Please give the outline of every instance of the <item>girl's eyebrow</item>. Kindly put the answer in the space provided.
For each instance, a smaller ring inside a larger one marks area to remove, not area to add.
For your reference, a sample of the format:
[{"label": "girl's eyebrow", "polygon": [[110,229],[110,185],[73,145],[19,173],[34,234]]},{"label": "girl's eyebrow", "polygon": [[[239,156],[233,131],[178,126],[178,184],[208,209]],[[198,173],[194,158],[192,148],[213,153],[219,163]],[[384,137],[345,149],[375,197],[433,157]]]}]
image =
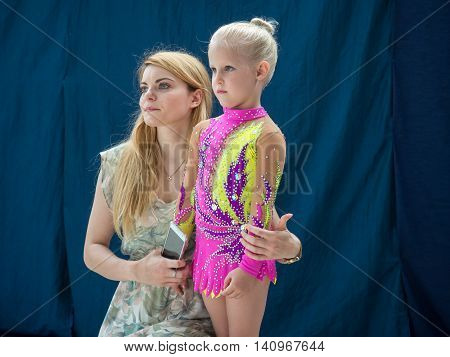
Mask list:
[{"label": "girl's eyebrow", "polygon": [[[222,65],[222,67],[231,66],[229,67],[234,67],[234,65],[230,64],[226,64]],[[211,68],[215,68],[217,66],[213,65],[208,66]]]}]

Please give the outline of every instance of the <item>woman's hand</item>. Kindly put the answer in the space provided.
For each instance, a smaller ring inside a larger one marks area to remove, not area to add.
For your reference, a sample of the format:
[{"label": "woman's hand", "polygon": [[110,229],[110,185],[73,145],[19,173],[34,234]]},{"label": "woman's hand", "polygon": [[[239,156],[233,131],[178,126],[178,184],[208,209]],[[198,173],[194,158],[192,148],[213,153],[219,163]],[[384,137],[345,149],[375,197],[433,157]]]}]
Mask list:
[{"label": "woman's hand", "polygon": [[241,233],[242,237],[241,242],[245,248],[245,253],[251,258],[257,260],[279,260],[293,258],[300,252],[301,246],[300,240],[293,234],[287,230],[287,221],[294,215],[290,214],[284,214],[278,221],[274,220],[274,231],[266,230],[248,224],[244,227],[250,232],[256,235],[256,237],[250,235],[243,231]]},{"label": "woman's hand", "polygon": [[173,288],[178,294],[182,295],[186,285],[186,280],[191,273],[189,265],[184,262],[186,261],[169,259],[162,257],[160,248],[157,248],[141,259],[135,262],[133,273],[136,281],[144,284],[156,286],[168,286]]}]

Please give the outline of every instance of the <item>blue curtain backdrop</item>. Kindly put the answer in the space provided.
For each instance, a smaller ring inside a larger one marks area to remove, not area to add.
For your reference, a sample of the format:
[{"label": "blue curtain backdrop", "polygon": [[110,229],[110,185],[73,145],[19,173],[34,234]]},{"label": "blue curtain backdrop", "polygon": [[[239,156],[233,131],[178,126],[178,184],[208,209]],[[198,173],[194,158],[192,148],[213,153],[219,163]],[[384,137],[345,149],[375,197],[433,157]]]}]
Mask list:
[{"label": "blue curtain backdrop", "polygon": [[[222,24],[259,16],[272,17],[279,21],[279,63],[273,79],[263,96],[263,104],[286,135],[288,146],[288,159],[277,202],[278,213],[294,212],[288,228],[303,239],[304,259],[292,266],[279,266],[279,281],[271,288],[261,332],[263,336],[409,336],[411,319],[423,325],[422,334],[429,334],[430,323],[423,321],[403,303],[415,290],[414,270],[419,269],[422,278],[431,273],[429,264],[419,265],[416,259],[408,259],[405,289],[395,212],[409,212],[403,219],[403,229],[421,211],[414,196],[417,190],[395,180],[392,96],[393,90],[393,58],[394,2],[385,0],[357,1],[264,1],[196,1],[192,2],[140,1],[24,1],[0,0],[0,109],[1,117],[0,193],[1,247],[0,333],[10,335],[96,336],[117,284],[89,271],[83,263],[83,246],[99,162],[98,153],[122,139],[129,133],[131,115],[137,108],[135,73],[138,59],[145,50],[157,46],[186,48],[207,64],[206,47],[210,35]],[[422,310],[426,304],[447,316],[447,322],[430,314],[430,320],[448,327],[448,299],[444,308],[439,283],[431,285],[422,284],[414,308]],[[410,108],[404,108],[420,90],[419,80],[409,81],[406,70],[402,85],[409,94],[402,104],[407,123]],[[421,240],[436,236],[443,247],[448,226],[420,226]],[[449,199],[447,195],[442,201],[436,197],[435,209],[449,210]],[[406,175],[414,162],[403,149],[404,160],[411,160],[402,169]],[[442,119],[449,114],[448,102],[439,106]],[[413,245],[418,239],[409,232],[404,244]],[[436,250],[431,249],[421,254],[431,261]],[[396,184],[402,191],[404,200],[396,201]],[[118,252],[120,242],[115,237],[111,249]],[[421,122],[414,135],[429,125]],[[423,64],[408,62],[411,69]],[[424,118],[415,113],[415,123]],[[448,250],[439,256],[448,260]],[[448,183],[448,179],[439,178],[441,185]],[[410,137],[404,148],[416,140]],[[430,84],[428,91],[439,90]],[[430,171],[423,174],[434,180]],[[433,112],[425,120],[433,121]],[[419,248],[409,247],[417,255]],[[220,110],[216,102],[215,115]]]},{"label": "blue curtain backdrop", "polygon": [[430,16],[429,20],[399,42],[395,49],[394,62],[394,105],[395,167],[397,211],[397,224],[403,270],[403,283],[408,303],[412,309],[408,309],[410,322],[411,334],[422,336],[442,336],[450,333],[450,178],[450,1],[442,1],[398,0],[397,5],[400,11],[395,11],[395,38],[399,37],[421,22],[426,15]]}]

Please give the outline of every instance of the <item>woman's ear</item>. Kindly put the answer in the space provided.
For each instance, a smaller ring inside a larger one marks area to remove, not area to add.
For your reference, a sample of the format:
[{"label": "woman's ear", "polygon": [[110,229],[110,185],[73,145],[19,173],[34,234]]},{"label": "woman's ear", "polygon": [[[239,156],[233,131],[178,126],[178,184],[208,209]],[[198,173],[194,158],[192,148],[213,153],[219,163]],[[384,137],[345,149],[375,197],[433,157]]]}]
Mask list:
[{"label": "woman's ear", "polygon": [[270,68],[270,64],[266,61],[265,60],[260,62],[257,68],[257,78],[258,80],[263,81],[267,76],[269,72]]},{"label": "woman's ear", "polygon": [[197,107],[201,104],[203,97],[203,91],[200,89],[198,89],[193,92],[191,97],[192,99],[191,104],[191,108],[193,108]]}]

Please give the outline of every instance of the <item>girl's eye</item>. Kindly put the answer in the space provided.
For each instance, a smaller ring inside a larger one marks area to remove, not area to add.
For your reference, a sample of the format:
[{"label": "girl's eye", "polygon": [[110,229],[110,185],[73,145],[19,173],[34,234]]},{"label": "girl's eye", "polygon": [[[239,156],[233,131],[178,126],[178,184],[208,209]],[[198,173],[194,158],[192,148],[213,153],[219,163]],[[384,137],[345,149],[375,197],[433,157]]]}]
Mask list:
[{"label": "girl's eye", "polygon": [[229,72],[233,70],[234,68],[231,66],[225,66],[225,71]]},{"label": "girl's eye", "polygon": [[166,89],[170,88],[169,84],[164,82],[161,82],[159,85],[159,89]]},{"label": "girl's eye", "polygon": [[211,68],[211,72],[214,73],[216,72],[216,69],[215,68]]}]

